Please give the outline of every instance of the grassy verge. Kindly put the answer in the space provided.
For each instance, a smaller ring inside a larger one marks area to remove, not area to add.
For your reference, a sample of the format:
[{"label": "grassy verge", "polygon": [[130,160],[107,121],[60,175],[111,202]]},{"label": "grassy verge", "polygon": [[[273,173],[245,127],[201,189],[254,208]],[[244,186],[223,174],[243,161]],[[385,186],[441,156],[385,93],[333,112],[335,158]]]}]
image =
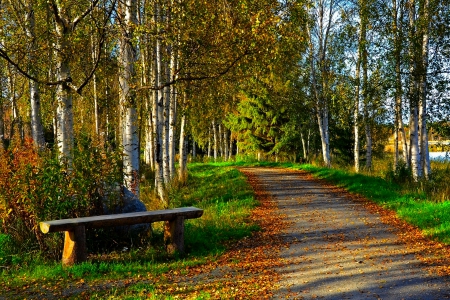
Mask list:
[{"label": "grassy verge", "polygon": [[[33,298],[41,296],[45,298],[71,297],[70,292],[78,289],[78,296],[83,292],[83,298],[101,299],[105,298],[122,299],[170,299],[171,291],[166,294],[157,296],[152,293],[158,282],[164,283],[168,272],[182,273],[188,268],[214,261],[226,248],[226,243],[248,236],[259,227],[247,219],[253,208],[257,205],[250,186],[246,183],[246,178],[234,168],[219,164],[190,164],[189,169],[189,185],[181,187],[171,193],[172,206],[195,206],[205,209],[204,215],[199,219],[187,220],[185,231],[185,244],[188,254],[183,257],[168,257],[162,248],[163,242],[161,226],[155,225],[151,243],[144,247],[135,247],[130,242],[128,251],[117,251],[101,254],[91,254],[88,262],[70,268],[62,268],[59,261],[50,262],[38,258],[38,253],[31,253],[26,257],[18,257],[20,266],[13,262],[0,266],[0,295],[8,299],[19,298]],[[6,236],[0,236],[0,241],[6,241]],[[0,255],[5,257],[9,255],[0,251]]]}]

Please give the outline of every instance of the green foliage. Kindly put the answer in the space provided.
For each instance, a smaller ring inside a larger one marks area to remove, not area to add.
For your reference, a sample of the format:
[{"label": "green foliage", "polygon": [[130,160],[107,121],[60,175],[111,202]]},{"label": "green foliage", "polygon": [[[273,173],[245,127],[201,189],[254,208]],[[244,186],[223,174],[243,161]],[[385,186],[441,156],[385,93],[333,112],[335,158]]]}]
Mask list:
[{"label": "green foliage", "polygon": [[114,183],[120,182],[117,157],[104,155],[97,147],[88,147],[86,143],[79,141],[75,154],[73,166],[70,170],[49,153],[38,153],[34,147],[31,139],[27,139],[23,144],[19,144],[0,154],[0,198],[5,208],[2,217],[2,230],[9,235],[16,248],[16,253],[25,253],[38,250],[52,257],[59,258],[62,240],[58,235],[50,235],[44,236],[39,229],[39,221],[85,216],[96,214],[103,210],[102,198],[120,199],[113,192]]}]

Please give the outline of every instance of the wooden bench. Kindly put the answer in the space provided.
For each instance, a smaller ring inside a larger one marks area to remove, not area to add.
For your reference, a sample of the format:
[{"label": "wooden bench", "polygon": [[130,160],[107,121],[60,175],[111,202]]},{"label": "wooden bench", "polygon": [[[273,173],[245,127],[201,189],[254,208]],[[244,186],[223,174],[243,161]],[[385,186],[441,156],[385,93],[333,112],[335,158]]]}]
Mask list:
[{"label": "wooden bench", "polygon": [[95,216],[40,222],[40,230],[45,233],[65,231],[65,235],[64,248],[62,258],[62,264],[66,266],[81,262],[87,259],[85,228],[98,228],[139,224],[146,223],[151,223],[161,221],[167,221],[164,228],[165,234],[165,242],[166,248],[169,253],[177,252],[184,253],[184,220],[202,217],[203,210],[193,207],[180,208],[151,211]]}]

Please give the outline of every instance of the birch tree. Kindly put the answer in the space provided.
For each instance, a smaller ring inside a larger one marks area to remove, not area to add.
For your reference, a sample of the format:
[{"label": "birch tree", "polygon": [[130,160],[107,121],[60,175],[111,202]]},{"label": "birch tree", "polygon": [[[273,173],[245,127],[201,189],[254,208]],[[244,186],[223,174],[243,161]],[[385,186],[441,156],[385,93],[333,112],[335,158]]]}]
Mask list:
[{"label": "birch tree", "polygon": [[309,48],[310,74],[312,94],[315,100],[316,115],[321,139],[323,162],[327,167],[331,167],[329,128],[329,86],[330,74],[328,57],[329,51],[330,36],[337,18],[336,13],[337,6],[335,0],[319,0],[314,2],[312,7],[309,11],[310,17],[314,22],[312,25],[308,24],[307,29],[309,40]]},{"label": "birch tree", "polygon": [[119,3],[119,16],[121,24],[121,35],[119,43],[119,65],[120,69],[119,80],[119,91],[122,116],[122,133],[124,186],[131,191],[139,198],[139,139],[137,121],[136,92],[134,88],[136,83],[135,72],[136,54],[137,50],[133,42],[134,34],[133,30],[137,23],[136,0],[128,0]]}]

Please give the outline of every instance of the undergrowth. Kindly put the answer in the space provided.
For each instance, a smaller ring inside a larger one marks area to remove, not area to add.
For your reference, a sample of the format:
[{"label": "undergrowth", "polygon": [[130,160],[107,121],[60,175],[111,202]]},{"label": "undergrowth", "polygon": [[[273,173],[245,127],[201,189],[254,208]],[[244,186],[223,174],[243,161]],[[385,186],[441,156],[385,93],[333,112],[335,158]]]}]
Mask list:
[{"label": "undergrowth", "polygon": [[[132,278],[156,278],[170,270],[182,272],[186,267],[199,265],[214,259],[225,250],[226,244],[249,235],[259,227],[248,220],[251,211],[257,204],[251,188],[246,181],[245,176],[235,169],[231,167],[208,164],[189,164],[189,185],[181,186],[171,191],[172,206],[195,206],[205,210],[202,218],[185,221],[185,240],[186,256],[169,257],[163,249],[163,235],[161,223],[157,223],[153,228],[153,234],[147,244],[142,245],[129,240],[125,247],[104,253],[91,253],[87,262],[70,267],[63,268],[59,260],[38,259],[33,263],[23,266],[14,265],[11,260],[11,253],[6,253],[2,245],[7,243],[8,235],[0,235],[0,274],[3,282],[0,282],[0,290],[20,291],[24,287],[32,287],[38,291],[40,285],[50,282],[59,282],[52,288],[60,290],[71,283],[82,280],[91,282]],[[30,255],[36,257],[35,253]],[[26,295],[20,292],[21,296]]]}]

